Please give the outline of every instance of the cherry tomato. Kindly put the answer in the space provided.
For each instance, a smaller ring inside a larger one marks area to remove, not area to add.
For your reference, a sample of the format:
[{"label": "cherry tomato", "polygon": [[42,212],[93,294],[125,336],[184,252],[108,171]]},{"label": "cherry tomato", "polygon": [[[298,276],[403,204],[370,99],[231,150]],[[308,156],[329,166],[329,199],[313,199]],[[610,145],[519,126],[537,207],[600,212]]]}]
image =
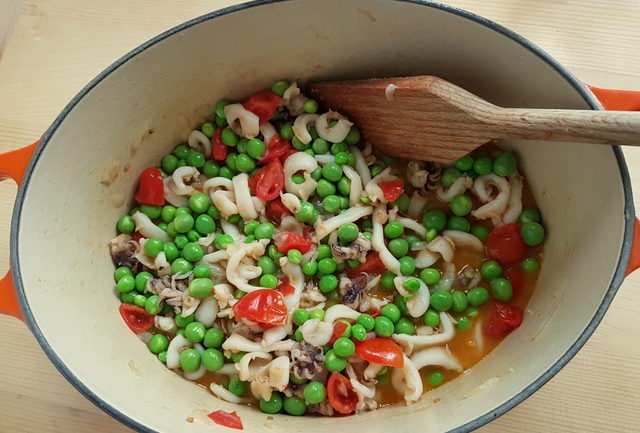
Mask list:
[{"label": "cherry tomato", "polygon": [[265,213],[268,220],[274,223],[279,223],[284,216],[291,215],[291,212],[285,207],[280,198],[275,199],[275,200],[268,202]]},{"label": "cherry tomato", "polygon": [[151,167],[144,170],[140,175],[139,184],[137,191],[135,194],[135,198],[139,203],[162,206],[165,204],[164,193],[164,186],[162,174],[159,169]]},{"label": "cherry tomato", "polygon": [[334,323],[334,325],[332,335],[328,343],[326,344],[332,345],[339,338],[343,336],[346,330],[349,326],[349,324],[344,321],[340,320]]},{"label": "cherry tomato", "polygon": [[377,185],[381,188],[385,198],[388,202],[392,202],[398,199],[400,195],[404,192],[404,184],[403,179],[397,179],[381,182]]},{"label": "cherry tomato", "polygon": [[276,238],[275,243],[277,250],[281,253],[286,254],[289,250],[293,249],[297,249],[303,254],[308,252],[313,248],[313,243],[307,240],[303,237],[295,233],[289,232],[283,232]]},{"label": "cherry tomato", "polygon": [[524,281],[524,272],[519,266],[509,269],[505,274],[505,278],[509,280],[512,286],[513,293],[513,297],[516,298],[521,292],[523,287]]},{"label": "cherry tomato", "polygon": [[521,309],[513,305],[501,303],[496,303],[491,316],[487,322],[483,325],[483,331],[486,336],[492,338],[503,338],[512,331],[520,326],[523,320],[523,313]]},{"label": "cherry tomato", "polygon": [[235,411],[233,412],[228,412],[221,410],[220,410],[209,413],[207,416],[213,421],[217,424],[223,426],[235,429],[243,430],[243,426],[242,422],[240,418]]},{"label": "cherry tomato", "polygon": [[285,278],[281,279],[275,289],[277,291],[281,293],[285,297],[295,293],[295,288],[291,285],[289,283],[288,278],[284,277]]},{"label": "cherry tomato", "polygon": [[119,306],[119,311],[123,319],[127,325],[133,332],[138,333],[146,331],[155,325],[153,316],[145,311],[145,309],[135,305],[123,303]]},{"label": "cherry tomato", "polygon": [[218,161],[223,161],[227,158],[229,148],[222,141],[221,135],[224,128],[216,128],[212,144],[212,154],[211,156],[213,160]]},{"label": "cherry tomato", "polygon": [[284,187],[284,174],[282,165],[279,160],[274,160],[265,166],[259,169],[254,175],[249,178],[249,185],[255,194],[257,196],[263,200],[270,201],[278,198]]},{"label": "cherry tomato", "polygon": [[292,154],[298,152],[291,145],[289,141],[285,140],[276,134],[271,139],[268,144],[264,154],[262,158],[257,163],[261,165],[275,160],[279,160],[283,162]]},{"label": "cherry tomato", "polygon": [[391,367],[399,368],[403,367],[404,363],[403,353],[402,349],[399,345],[389,338],[382,338],[378,337],[370,339],[356,342],[356,346],[355,353],[361,358],[367,361]]},{"label": "cherry tomato", "polygon": [[349,278],[354,278],[362,273],[366,273],[374,275],[379,275],[385,272],[386,268],[384,264],[381,260],[378,253],[374,251],[367,253],[365,262],[360,264],[358,267],[354,268],[347,267],[346,272]]},{"label": "cherry tomato", "polygon": [[526,247],[520,233],[518,224],[512,223],[497,228],[490,233],[486,241],[485,250],[487,256],[495,260],[502,265],[510,264],[521,260],[524,256]]},{"label": "cherry tomato", "polygon": [[358,397],[351,384],[350,380],[338,372],[333,372],[329,378],[327,384],[327,397],[330,404],[338,413],[345,414],[349,414],[354,411],[358,402]]},{"label": "cherry tomato", "polygon": [[274,115],[278,107],[282,100],[282,98],[276,94],[268,90],[263,90],[255,93],[248,98],[243,104],[244,108],[250,111],[259,117],[260,123],[263,123],[271,119]]},{"label": "cherry tomato", "polygon": [[268,328],[286,324],[287,320],[288,311],[281,293],[275,290],[269,289],[261,289],[245,294],[233,307],[235,320],[245,319],[251,322],[256,323],[264,328]]}]

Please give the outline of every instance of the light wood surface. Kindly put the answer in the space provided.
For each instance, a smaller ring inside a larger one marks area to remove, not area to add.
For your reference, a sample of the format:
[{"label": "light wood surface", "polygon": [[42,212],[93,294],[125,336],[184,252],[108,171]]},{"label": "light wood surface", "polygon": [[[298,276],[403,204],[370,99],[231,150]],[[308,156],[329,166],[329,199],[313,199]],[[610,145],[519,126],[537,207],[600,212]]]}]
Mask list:
[{"label": "light wood surface", "polygon": [[513,139],[544,140],[640,146],[640,112],[514,108],[499,107],[468,91],[439,77],[423,75],[418,76],[342,81],[332,81],[313,83],[310,88],[310,94],[325,105],[342,113],[355,123],[366,138],[375,147],[389,155],[402,158],[451,163],[489,141]]},{"label": "light wood surface", "polygon": [[[160,32],[193,17],[236,2],[232,0],[221,1],[187,0],[159,1],[153,0],[89,2],[80,0],[25,0],[15,31],[0,62],[0,152],[14,149],[35,141],[73,95],[93,77],[121,55]],[[640,430],[640,309],[640,272],[627,278],[599,328],[575,358],[543,388],[519,406],[480,430],[487,432],[627,432]],[[448,3],[474,12],[507,26],[541,46],[582,79],[594,85],[640,90],[640,0],[457,0]],[[51,365],[24,324],[12,318],[0,317],[0,432],[77,433],[93,431],[112,433],[129,431],[83,398]],[[8,181],[0,185],[0,270],[8,267],[9,220],[16,188]],[[635,203],[640,203],[640,150],[626,148],[625,153],[635,191]],[[592,221],[583,221],[586,234]]]}]

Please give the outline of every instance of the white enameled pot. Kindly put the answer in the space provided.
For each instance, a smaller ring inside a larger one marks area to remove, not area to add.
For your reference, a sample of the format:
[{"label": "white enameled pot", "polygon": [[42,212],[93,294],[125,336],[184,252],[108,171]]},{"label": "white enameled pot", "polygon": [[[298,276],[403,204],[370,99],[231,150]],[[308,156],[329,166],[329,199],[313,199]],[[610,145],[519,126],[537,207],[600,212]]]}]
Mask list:
[{"label": "white enameled pot", "polygon": [[[0,309],[24,319],[53,363],[72,384],[102,409],[136,430],[154,432],[196,432],[229,431],[224,427],[185,422],[194,409],[238,411],[247,431],[309,432],[314,431],[420,432],[467,431],[488,422],[518,404],[553,376],[579,349],[597,326],[629,267],[634,231],[634,210],[626,167],[620,149],[606,146],[503,143],[517,153],[545,219],[548,235],[539,286],[526,312],[524,324],[473,369],[425,396],[416,405],[391,407],[347,418],[270,417],[254,408],[226,403],[163,367],[127,327],[118,314],[107,242],[115,235],[114,222],[128,208],[140,170],[154,164],[212,112],[217,99],[237,99],[282,78],[300,81],[428,74],[443,77],[501,106],[520,107],[602,109],[592,92],[540,49],[508,30],[475,15],[436,3],[402,0],[293,0],[289,1],[260,1],[236,6],[197,18],[162,34],[118,60],[83,89],[62,112],[37,145],[0,156],[1,177],[11,177],[21,184],[13,216],[11,236],[11,273],[0,284]],[[117,176],[111,185],[100,182],[109,166],[117,167]],[[595,90],[605,98],[612,93]]]}]

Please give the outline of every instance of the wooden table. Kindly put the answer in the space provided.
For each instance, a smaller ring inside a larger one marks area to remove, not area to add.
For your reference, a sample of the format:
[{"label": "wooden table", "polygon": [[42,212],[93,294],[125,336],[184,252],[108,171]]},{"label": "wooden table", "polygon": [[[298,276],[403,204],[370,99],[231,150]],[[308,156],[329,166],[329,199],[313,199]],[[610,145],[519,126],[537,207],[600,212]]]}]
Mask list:
[{"label": "wooden table", "polygon": [[[77,0],[25,0],[15,31],[0,64],[0,153],[17,148],[35,141],[68,101],[94,76],[123,54],[158,33],[191,18],[236,2],[232,0],[151,0],[92,2]],[[555,377],[531,398],[481,430],[503,432],[578,431],[591,432],[640,430],[640,296],[640,274],[627,278],[599,328],[577,356]],[[457,0],[448,3],[479,14],[507,26],[541,46],[583,80],[595,85],[640,90],[640,0]],[[78,433],[92,431],[112,433],[129,431],[83,398],[51,365],[24,324],[12,318],[0,317],[0,432]],[[13,183],[3,182],[0,190],[0,270],[8,267],[9,220],[16,189]],[[634,187],[636,204],[640,202],[640,149],[624,149]]]}]

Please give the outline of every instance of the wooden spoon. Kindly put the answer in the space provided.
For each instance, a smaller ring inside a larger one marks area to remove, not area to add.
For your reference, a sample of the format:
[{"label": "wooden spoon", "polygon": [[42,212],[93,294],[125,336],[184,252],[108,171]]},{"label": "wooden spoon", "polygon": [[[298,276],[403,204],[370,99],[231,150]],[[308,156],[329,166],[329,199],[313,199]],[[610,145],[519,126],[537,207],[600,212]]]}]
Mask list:
[{"label": "wooden spoon", "polygon": [[338,110],[356,124],[368,141],[377,148],[392,156],[438,162],[452,162],[491,140],[512,139],[523,139],[629,145],[640,146],[640,113],[615,111],[508,108],[498,107],[467,91],[438,77],[430,76],[417,76],[351,81],[314,83],[310,85],[310,94],[330,108]]}]

